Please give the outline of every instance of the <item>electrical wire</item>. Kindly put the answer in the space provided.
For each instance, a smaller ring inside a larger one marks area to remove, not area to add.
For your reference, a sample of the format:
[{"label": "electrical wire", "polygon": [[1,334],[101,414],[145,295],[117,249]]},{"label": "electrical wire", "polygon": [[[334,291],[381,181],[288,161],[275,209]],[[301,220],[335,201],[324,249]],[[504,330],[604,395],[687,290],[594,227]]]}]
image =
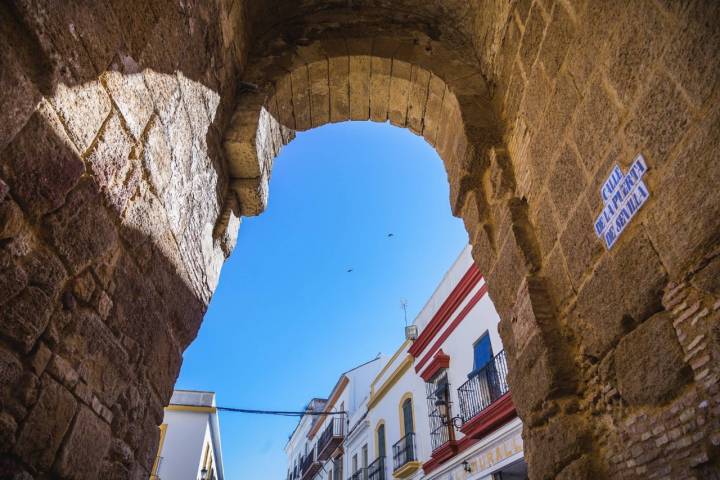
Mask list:
[{"label": "electrical wire", "polygon": [[278,416],[301,417],[306,415],[313,416],[345,415],[348,413],[344,411],[330,412],[320,412],[298,411],[281,411],[267,410],[247,409],[228,407],[215,407],[219,411],[223,411],[235,413],[255,414],[262,415],[274,415]]}]

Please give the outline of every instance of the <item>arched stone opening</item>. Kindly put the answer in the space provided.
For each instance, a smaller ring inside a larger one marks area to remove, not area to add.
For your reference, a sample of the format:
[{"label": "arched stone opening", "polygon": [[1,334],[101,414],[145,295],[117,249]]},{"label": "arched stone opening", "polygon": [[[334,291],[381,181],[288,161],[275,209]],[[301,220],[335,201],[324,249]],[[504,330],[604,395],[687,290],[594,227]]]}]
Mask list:
[{"label": "arched stone opening", "polygon": [[[427,136],[446,162],[454,213],[463,217],[502,320],[502,333],[511,364],[514,399],[526,425],[525,439],[532,478],[585,478],[664,475],[703,478],[717,471],[719,347],[718,225],[720,198],[713,182],[719,169],[718,8],[715,3],[522,1],[295,1],[236,2],[113,2],[108,6],[21,1],[2,6],[0,162],[1,378],[0,453],[5,471],[71,477],[142,478],[151,463],[163,403],[168,399],[184,347],[195,335],[222,259],[231,250],[240,215],[261,211],[274,152],[298,130],[346,118],[387,119]],[[649,199],[611,250],[604,249],[591,227],[602,206],[599,190],[615,162],[625,171],[639,152],[647,158]],[[369,74],[367,95],[353,96],[353,77]],[[425,75],[428,86],[422,116],[420,106]]]}]

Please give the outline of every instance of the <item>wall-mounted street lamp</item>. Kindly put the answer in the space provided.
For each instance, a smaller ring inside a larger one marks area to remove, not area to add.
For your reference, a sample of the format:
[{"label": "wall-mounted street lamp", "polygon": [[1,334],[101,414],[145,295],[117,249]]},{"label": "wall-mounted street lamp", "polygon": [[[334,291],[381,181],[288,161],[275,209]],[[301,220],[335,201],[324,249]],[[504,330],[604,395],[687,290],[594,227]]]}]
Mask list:
[{"label": "wall-mounted street lamp", "polygon": [[205,468],[203,468],[200,473],[200,480],[207,480],[208,472],[209,471]]},{"label": "wall-mounted street lamp", "polygon": [[452,425],[455,429],[460,430],[464,422],[462,418],[458,415],[451,418],[449,416],[449,402],[444,394],[443,396],[439,396],[435,401],[435,405],[438,409],[443,425],[448,426]]},{"label": "wall-mounted street lamp", "polygon": [[472,472],[472,469],[468,461],[466,460],[462,462],[463,468],[465,472],[470,473]]}]

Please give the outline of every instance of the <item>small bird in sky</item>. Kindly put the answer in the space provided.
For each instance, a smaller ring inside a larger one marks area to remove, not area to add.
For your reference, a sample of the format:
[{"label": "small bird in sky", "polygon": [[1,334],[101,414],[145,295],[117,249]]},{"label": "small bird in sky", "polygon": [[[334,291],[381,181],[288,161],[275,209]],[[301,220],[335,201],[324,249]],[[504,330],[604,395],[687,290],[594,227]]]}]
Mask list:
[{"label": "small bird in sky", "polygon": [[349,273],[353,272],[353,268],[350,268],[345,272]]},{"label": "small bird in sky", "polygon": [[387,236],[388,238],[393,237],[394,237],[394,233],[388,233]]}]

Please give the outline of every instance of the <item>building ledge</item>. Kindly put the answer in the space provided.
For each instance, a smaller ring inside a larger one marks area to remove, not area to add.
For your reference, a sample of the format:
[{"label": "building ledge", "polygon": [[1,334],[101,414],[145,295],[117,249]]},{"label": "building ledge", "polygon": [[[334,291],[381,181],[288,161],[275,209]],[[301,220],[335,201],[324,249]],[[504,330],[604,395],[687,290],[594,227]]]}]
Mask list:
[{"label": "building ledge", "polygon": [[403,479],[409,476],[416,471],[422,466],[421,462],[417,461],[412,461],[406,463],[402,466],[393,472],[393,477],[397,479]]},{"label": "building ledge", "polygon": [[432,452],[431,459],[423,464],[423,469],[426,474],[438,467],[438,466],[454,456],[458,450],[458,443],[454,440],[450,440]]},{"label": "building ledge", "polygon": [[441,348],[435,355],[432,361],[428,365],[420,374],[421,378],[426,382],[428,382],[438,373],[442,370],[449,368],[450,361],[450,357],[446,354],[445,354]]},{"label": "building ledge", "polygon": [[475,438],[481,438],[495,430],[516,416],[516,410],[512,401],[511,392],[507,392],[497,400],[473,417],[462,426],[460,430],[465,436]]}]

